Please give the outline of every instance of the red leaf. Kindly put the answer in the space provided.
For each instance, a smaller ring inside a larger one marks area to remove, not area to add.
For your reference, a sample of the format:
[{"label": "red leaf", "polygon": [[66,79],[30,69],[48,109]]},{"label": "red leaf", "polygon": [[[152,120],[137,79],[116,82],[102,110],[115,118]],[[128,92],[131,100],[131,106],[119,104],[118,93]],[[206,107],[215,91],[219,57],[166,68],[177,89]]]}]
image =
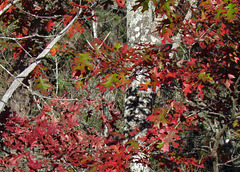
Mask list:
[{"label": "red leaf", "polygon": [[41,163],[38,161],[34,159],[33,160],[34,156],[30,154],[28,157],[28,161],[29,160],[31,161],[27,162],[28,166],[32,169],[37,170],[35,169],[40,169],[41,167]]},{"label": "red leaf", "polygon": [[177,135],[178,131],[173,127],[167,127],[166,129],[165,127],[164,133],[167,133],[167,135],[161,135],[160,138],[164,143],[163,148],[162,146],[162,150],[165,152],[168,152],[169,151],[170,143],[172,143],[172,145],[176,148],[180,147],[178,146],[180,145],[173,140],[178,140],[181,138]]},{"label": "red leaf", "polygon": [[160,51],[163,52],[167,52],[167,51],[171,50],[172,46],[172,44],[165,44],[164,46],[160,47]]},{"label": "red leaf", "polygon": [[138,134],[139,133],[137,129],[136,129],[131,132],[130,133],[131,136],[133,137],[133,136]]},{"label": "red leaf", "polygon": [[45,30],[50,31],[51,31],[52,27],[55,25],[52,21],[51,19],[50,21],[48,21],[47,25],[47,29]]},{"label": "red leaf", "polygon": [[68,15],[64,15],[63,17],[64,19],[64,23],[62,24],[66,25],[71,21],[72,17],[73,16]]},{"label": "red leaf", "polygon": [[77,115],[69,114],[66,115],[68,119],[68,124],[69,128],[71,128],[77,125],[78,125],[78,119]]},{"label": "red leaf", "polygon": [[228,74],[228,78],[230,79],[234,79],[236,77],[234,75],[230,74]]},{"label": "red leaf", "polygon": [[191,60],[187,62],[189,66],[190,65],[195,65],[195,62],[198,60],[195,58],[191,58]]},{"label": "red leaf", "polygon": [[199,42],[199,44],[202,49],[206,49],[207,48],[207,44],[204,42]]},{"label": "red leaf", "polygon": [[168,73],[164,76],[167,78],[171,78],[169,77],[173,78],[177,78],[178,73],[174,72],[169,72],[168,70]]},{"label": "red leaf", "polygon": [[130,49],[128,49],[128,45],[123,45],[123,47],[121,47],[122,54],[123,53],[128,53],[126,52]]},{"label": "red leaf", "polygon": [[183,89],[184,94],[187,95],[188,93],[192,93],[191,86],[190,84],[184,83],[183,84],[184,88]]},{"label": "red leaf", "polygon": [[81,34],[85,31],[84,27],[81,27],[83,26],[79,23],[75,23],[74,25],[79,34]]},{"label": "red leaf", "polygon": [[226,87],[230,90],[231,90],[230,87],[231,84],[234,83],[234,82],[229,79],[227,79],[224,84],[225,84]]},{"label": "red leaf", "polygon": [[169,31],[165,33],[161,36],[163,36],[162,44],[166,44],[167,42],[172,43],[172,41],[171,37],[173,34],[171,30],[169,30]]},{"label": "red leaf", "polygon": [[7,4],[7,2],[3,2],[2,4],[1,2],[0,8],[0,12]]},{"label": "red leaf", "polygon": [[24,155],[22,154],[20,155],[19,155],[12,157],[9,161],[10,166],[11,165],[18,166],[19,160],[20,159],[24,157]]},{"label": "red leaf", "polygon": [[22,29],[23,34],[26,35],[27,35],[28,31],[28,28],[27,30],[24,26]]},{"label": "red leaf", "polygon": [[52,118],[50,123],[48,125],[48,129],[47,127],[48,131],[47,133],[50,134],[56,134],[58,131],[58,125],[56,121],[56,118],[53,116],[50,117]]},{"label": "red leaf", "polygon": [[74,35],[74,34],[76,31],[74,26],[71,26],[69,29],[68,34],[69,32],[69,36],[71,39]]},{"label": "red leaf", "polygon": [[189,45],[193,45],[194,41],[195,43],[195,38],[193,37],[188,36],[184,36],[184,40],[185,38],[184,42]]},{"label": "red leaf", "polygon": [[57,53],[56,52],[60,51],[60,45],[59,44],[55,44],[57,45],[53,45],[55,46],[49,51],[52,56],[53,56]]},{"label": "red leaf", "polygon": [[116,1],[118,5],[118,6],[123,7],[125,7],[124,2],[125,4],[125,0],[116,0]]},{"label": "red leaf", "polygon": [[203,101],[204,95],[202,88],[204,87],[204,86],[200,84],[199,84],[197,88],[198,91],[199,89],[199,92],[197,96],[198,97],[200,97]]}]

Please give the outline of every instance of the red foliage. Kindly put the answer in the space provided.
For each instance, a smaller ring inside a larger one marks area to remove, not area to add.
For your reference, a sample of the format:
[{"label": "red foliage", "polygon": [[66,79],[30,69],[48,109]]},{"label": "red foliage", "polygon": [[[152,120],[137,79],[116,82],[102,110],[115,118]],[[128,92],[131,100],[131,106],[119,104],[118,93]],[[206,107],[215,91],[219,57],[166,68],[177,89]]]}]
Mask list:
[{"label": "red foliage", "polygon": [[[90,92],[85,86],[91,78],[102,76],[97,85],[100,93],[119,88],[124,92],[136,77],[139,70],[145,68],[147,82],[141,84],[141,89],[146,90],[151,87],[156,93],[159,87],[181,90],[180,100],[167,99],[164,107],[156,107],[153,112],[146,120],[150,121],[151,125],[146,135],[141,137],[136,140],[124,137],[116,128],[116,121],[122,118],[122,114],[116,107],[114,102],[104,104],[104,98],[95,100],[83,98],[79,102],[57,101],[53,100],[43,105],[41,113],[30,119],[15,115],[6,121],[6,130],[1,134],[4,139],[3,144],[16,152],[5,156],[0,161],[4,167],[20,171],[19,162],[22,158],[27,160],[27,167],[33,171],[44,167],[48,171],[71,171],[72,167],[91,169],[95,171],[129,171],[130,165],[133,155],[143,152],[158,162],[159,168],[163,168],[172,166],[176,167],[180,164],[189,168],[194,166],[203,168],[205,158],[184,156],[184,134],[192,130],[199,130],[198,125],[202,120],[197,113],[199,109],[185,100],[195,101],[193,97],[199,98],[207,104],[213,104],[208,95],[210,90],[215,89],[217,94],[222,91],[218,88],[225,85],[230,93],[234,94],[234,88],[239,79],[239,24],[240,2],[232,0],[229,4],[222,0],[218,0],[218,4],[211,1],[205,1],[200,3],[201,10],[192,10],[194,17],[186,21],[182,21],[183,15],[176,15],[176,8],[173,1],[159,5],[155,3],[157,16],[168,16],[168,21],[159,22],[159,35],[163,38],[162,43],[173,43],[172,36],[177,33],[182,34],[181,43],[189,50],[190,58],[184,59],[170,58],[169,54],[177,51],[171,49],[171,44],[167,44],[158,50],[152,50],[150,45],[145,45],[144,48],[134,49],[119,43],[113,46],[102,44],[102,40],[94,40],[95,50],[75,53],[64,44],[62,51],[73,56],[72,69],[72,76],[76,78],[77,89],[81,87],[89,93]],[[61,21],[57,17],[53,19],[45,18],[40,21],[35,21],[37,26],[29,26],[29,19],[23,17],[23,21],[17,23],[17,28],[11,34],[15,37],[21,37],[28,34],[33,34],[39,28],[44,28],[43,35],[52,31],[55,24]],[[63,25],[68,24],[76,13],[78,4],[66,3],[67,8],[55,9],[49,11],[43,8],[37,9],[29,1],[23,1],[25,10],[35,15],[62,15]],[[102,123],[102,130],[106,125],[110,135],[106,137],[94,129],[89,127],[80,120],[83,116],[80,109],[90,104],[100,116]],[[31,77],[36,81],[35,88],[48,96],[53,86],[43,75],[41,71],[47,70],[42,63],[32,73]],[[39,53],[41,49],[31,47],[32,41],[23,39],[20,47],[14,45],[13,58],[22,61],[27,56],[24,56],[25,50],[31,51],[34,56]],[[83,22],[77,21],[69,30],[68,38],[84,32]],[[8,10],[4,16],[4,26],[8,26],[15,21],[15,15],[22,10]],[[229,106],[224,103],[213,105],[215,111],[230,111]],[[84,11],[83,16],[90,19],[89,7],[90,1],[84,2],[81,7]],[[143,11],[147,10],[149,1],[139,0],[134,8],[143,7]],[[58,44],[50,52],[53,56],[61,50]],[[147,157],[142,157],[139,161],[144,164],[151,165]],[[134,138],[140,130],[137,128],[129,134]],[[115,0],[121,8],[125,6],[123,0]],[[104,109],[108,108],[111,118],[107,119]],[[6,0],[0,4],[0,10],[6,6]],[[102,45],[99,50],[96,45]],[[195,115],[185,115],[191,112]],[[143,141],[140,146],[137,141]],[[36,37],[38,41],[43,39]],[[181,170],[177,167],[175,171]]]}]

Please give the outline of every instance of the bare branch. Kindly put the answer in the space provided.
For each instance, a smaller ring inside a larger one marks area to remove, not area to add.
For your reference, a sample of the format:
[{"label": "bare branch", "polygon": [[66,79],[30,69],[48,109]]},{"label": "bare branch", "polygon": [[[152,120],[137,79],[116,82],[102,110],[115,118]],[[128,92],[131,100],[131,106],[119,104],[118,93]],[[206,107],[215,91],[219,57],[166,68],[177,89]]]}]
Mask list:
[{"label": "bare branch", "polygon": [[231,120],[235,120],[238,115],[238,113],[236,113],[237,105],[237,101],[235,97],[237,97],[238,93],[237,95],[238,91],[238,84],[240,80],[240,75],[239,75],[234,85],[234,89],[233,92],[234,94],[235,95],[231,96],[232,102],[232,113]]},{"label": "bare branch", "polygon": [[213,164],[214,172],[218,172],[219,171],[218,166],[219,166],[218,161],[218,155],[217,151],[219,146],[220,140],[225,131],[226,131],[228,127],[227,123],[221,130],[216,133],[216,136],[214,142],[213,148],[211,150],[211,154],[214,160],[213,159]]},{"label": "bare branch", "polygon": [[228,161],[224,163],[220,163],[217,165],[221,166],[225,165],[225,166],[230,164],[231,163],[240,159],[240,155],[236,156],[236,157],[231,159]]},{"label": "bare branch", "polygon": [[58,36],[56,35],[46,35],[32,34],[34,35],[30,35],[21,37],[12,37],[4,36],[0,36],[0,39],[4,39],[15,40],[19,40],[31,38],[36,37],[47,38],[51,38],[55,36]]},{"label": "bare branch", "polygon": [[5,12],[13,5],[19,1],[20,0],[14,0],[14,1],[9,3],[5,8],[0,11],[0,16]]},{"label": "bare branch", "polygon": [[112,32],[112,30],[114,30],[126,17],[126,16],[120,20],[111,30],[105,37],[101,44],[102,45],[99,45],[98,49],[102,48],[101,47],[108,37]]},{"label": "bare branch", "polygon": [[29,57],[33,58],[31,54],[20,44],[16,39],[15,41],[24,51]]},{"label": "bare branch", "polygon": [[11,85],[5,93],[2,98],[0,102],[0,113],[2,112],[9,99],[12,95],[14,91],[18,88],[21,83],[29,74],[41,61],[48,53],[57,42],[61,39],[63,35],[65,35],[68,30],[75,21],[78,18],[82,11],[82,8],[80,8],[76,15],[68,25],[60,32],[46,48],[39,54],[34,62],[22,72],[20,73],[12,83]]},{"label": "bare branch", "polygon": [[23,12],[27,14],[36,18],[43,18],[48,19],[48,18],[52,19],[53,18],[61,17],[64,15],[60,15],[46,16],[39,16],[26,11],[23,9],[18,5],[15,6],[18,8]]},{"label": "bare branch", "polygon": [[59,74],[58,69],[58,65],[59,61],[58,63],[58,58],[56,55],[55,60],[55,72],[56,86],[56,93],[55,91],[56,95],[58,94],[59,82],[58,83],[59,79]]}]

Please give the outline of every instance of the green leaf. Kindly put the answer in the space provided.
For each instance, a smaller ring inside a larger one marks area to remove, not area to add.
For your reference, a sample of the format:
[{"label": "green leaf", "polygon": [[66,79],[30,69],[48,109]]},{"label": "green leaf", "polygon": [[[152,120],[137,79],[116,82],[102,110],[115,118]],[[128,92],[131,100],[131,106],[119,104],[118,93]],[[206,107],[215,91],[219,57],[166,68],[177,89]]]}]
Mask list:
[{"label": "green leaf", "polygon": [[151,56],[147,54],[144,54],[142,57],[143,59],[147,61],[147,60],[151,60]]},{"label": "green leaf", "polygon": [[73,65],[73,69],[74,71],[79,70],[83,73],[86,73],[88,69],[89,70],[91,70],[92,69],[94,65],[91,61],[92,61],[92,57],[91,57],[90,53],[81,53],[77,55],[79,55],[79,56],[74,58]]},{"label": "green leaf", "polygon": [[218,11],[215,17],[217,19],[219,19],[220,16],[225,10],[221,8],[216,11]]},{"label": "green leaf", "polygon": [[225,8],[228,8],[229,9],[227,13],[228,17],[228,19],[232,19],[233,18],[233,14],[238,10],[235,8],[233,8],[237,5],[235,4],[231,3]]},{"label": "green leaf", "polygon": [[171,1],[165,1],[165,3],[163,5],[164,9],[166,10],[168,15],[170,16],[170,14],[171,8],[170,10]]},{"label": "green leaf", "polygon": [[80,80],[78,81],[76,81],[75,85],[76,83],[76,89],[79,89],[81,87],[83,90],[84,86],[84,82]]},{"label": "green leaf", "polygon": [[120,42],[119,44],[118,42],[115,46],[116,50],[118,51],[121,46]]},{"label": "green leaf", "polygon": [[107,75],[106,81],[107,80],[106,82],[101,85],[103,85],[107,87],[109,87],[113,84],[111,83],[117,82],[120,80],[117,78],[119,75],[115,73],[113,74]]},{"label": "green leaf", "polygon": [[130,84],[131,80],[130,82],[130,79],[127,79],[125,75],[125,73],[121,72],[120,75],[119,74],[117,78],[118,80],[116,84],[117,89],[118,87],[122,86],[122,90],[125,90],[126,88],[126,84]]},{"label": "green leaf", "polygon": [[152,1],[156,7],[158,4],[157,0],[152,0]]},{"label": "green leaf", "polygon": [[131,140],[127,143],[129,144],[136,149],[140,148],[139,147],[138,143],[132,140]]},{"label": "green leaf", "polygon": [[133,10],[135,11],[140,7],[142,6],[142,8],[141,12],[143,12],[149,9],[149,5],[148,4],[150,0],[138,0],[137,3],[137,5],[133,6]]},{"label": "green leaf", "polygon": [[237,125],[238,127],[238,120],[236,119],[233,123],[233,124],[234,129]]},{"label": "green leaf", "polygon": [[161,149],[164,145],[166,143],[164,141],[160,143],[158,143],[157,148]]},{"label": "green leaf", "polygon": [[48,82],[48,79],[44,79],[41,77],[40,77],[36,80],[37,84],[36,83],[35,88],[36,90],[40,89],[42,93],[46,94],[50,93],[47,91],[53,88],[52,84]]},{"label": "green leaf", "polygon": [[208,80],[210,81],[213,80],[213,79],[214,78],[210,77],[210,73],[207,73],[207,74],[204,72],[200,73],[199,74],[198,79],[202,80],[204,82]]}]

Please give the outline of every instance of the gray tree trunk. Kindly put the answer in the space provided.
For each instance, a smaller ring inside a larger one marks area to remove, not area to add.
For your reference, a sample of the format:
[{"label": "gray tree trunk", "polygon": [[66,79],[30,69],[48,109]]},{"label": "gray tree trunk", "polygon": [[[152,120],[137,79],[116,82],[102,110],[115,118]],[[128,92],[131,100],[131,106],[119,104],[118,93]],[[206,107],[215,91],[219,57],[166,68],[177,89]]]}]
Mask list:
[{"label": "gray tree trunk", "polygon": [[[124,114],[125,120],[125,129],[126,135],[131,131],[138,127],[143,131],[146,127],[145,122],[146,117],[150,115],[152,112],[153,97],[152,90],[148,89],[147,91],[139,90],[140,84],[146,82],[144,75],[144,67],[141,71],[137,71],[138,74],[137,79],[132,82],[131,87],[127,90],[126,94],[125,103],[125,110]],[[133,5],[135,5],[135,1],[134,0],[130,1],[127,1],[127,31],[128,41],[129,45],[136,48],[140,46],[136,45],[141,43],[160,44],[160,39],[152,33],[155,29],[154,24],[154,12],[153,5],[149,2],[149,10],[142,13],[140,9],[133,11],[131,10]]]},{"label": "gray tree trunk", "polygon": [[[147,91],[139,90],[140,84],[146,81],[143,74],[145,70],[144,68],[139,71],[137,71],[138,75],[132,83],[130,87],[126,92],[125,103],[125,109],[124,113],[125,123],[124,130],[126,136],[130,137],[129,134],[132,131],[137,127],[139,127],[140,131],[138,135],[131,139],[135,139],[138,137],[145,135],[147,131],[147,127],[146,118],[147,116],[151,115],[153,106],[153,91],[149,88]],[[140,46],[136,45],[141,43],[160,44],[160,39],[152,33],[155,29],[154,24],[154,8],[153,4],[149,3],[149,10],[142,13],[140,9],[133,11],[132,10],[133,5],[135,5],[135,0],[127,0],[127,28],[128,44],[136,49]],[[148,167],[142,164],[137,162],[141,157],[145,155],[143,153],[133,157],[133,161],[131,164],[131,171],[138,172],[148,172],[152,170]]]},{"label": "gray tree trunk", "polygon": [[128,42],[130,46],[135,47],[136,47],[136,44],[143,43],[159,44],[160,42],[158,35],[153,33],[155,30],[156,29],[154,19],[154,6],[151,1],[150,3],[149,1],[149,10],[148,10],[143,13],[141,12],[141,8],[135,11],[132,10],[132,7],[137,4],[136,3],[135,0],[131,0],[127,1],[127,32]]}]

